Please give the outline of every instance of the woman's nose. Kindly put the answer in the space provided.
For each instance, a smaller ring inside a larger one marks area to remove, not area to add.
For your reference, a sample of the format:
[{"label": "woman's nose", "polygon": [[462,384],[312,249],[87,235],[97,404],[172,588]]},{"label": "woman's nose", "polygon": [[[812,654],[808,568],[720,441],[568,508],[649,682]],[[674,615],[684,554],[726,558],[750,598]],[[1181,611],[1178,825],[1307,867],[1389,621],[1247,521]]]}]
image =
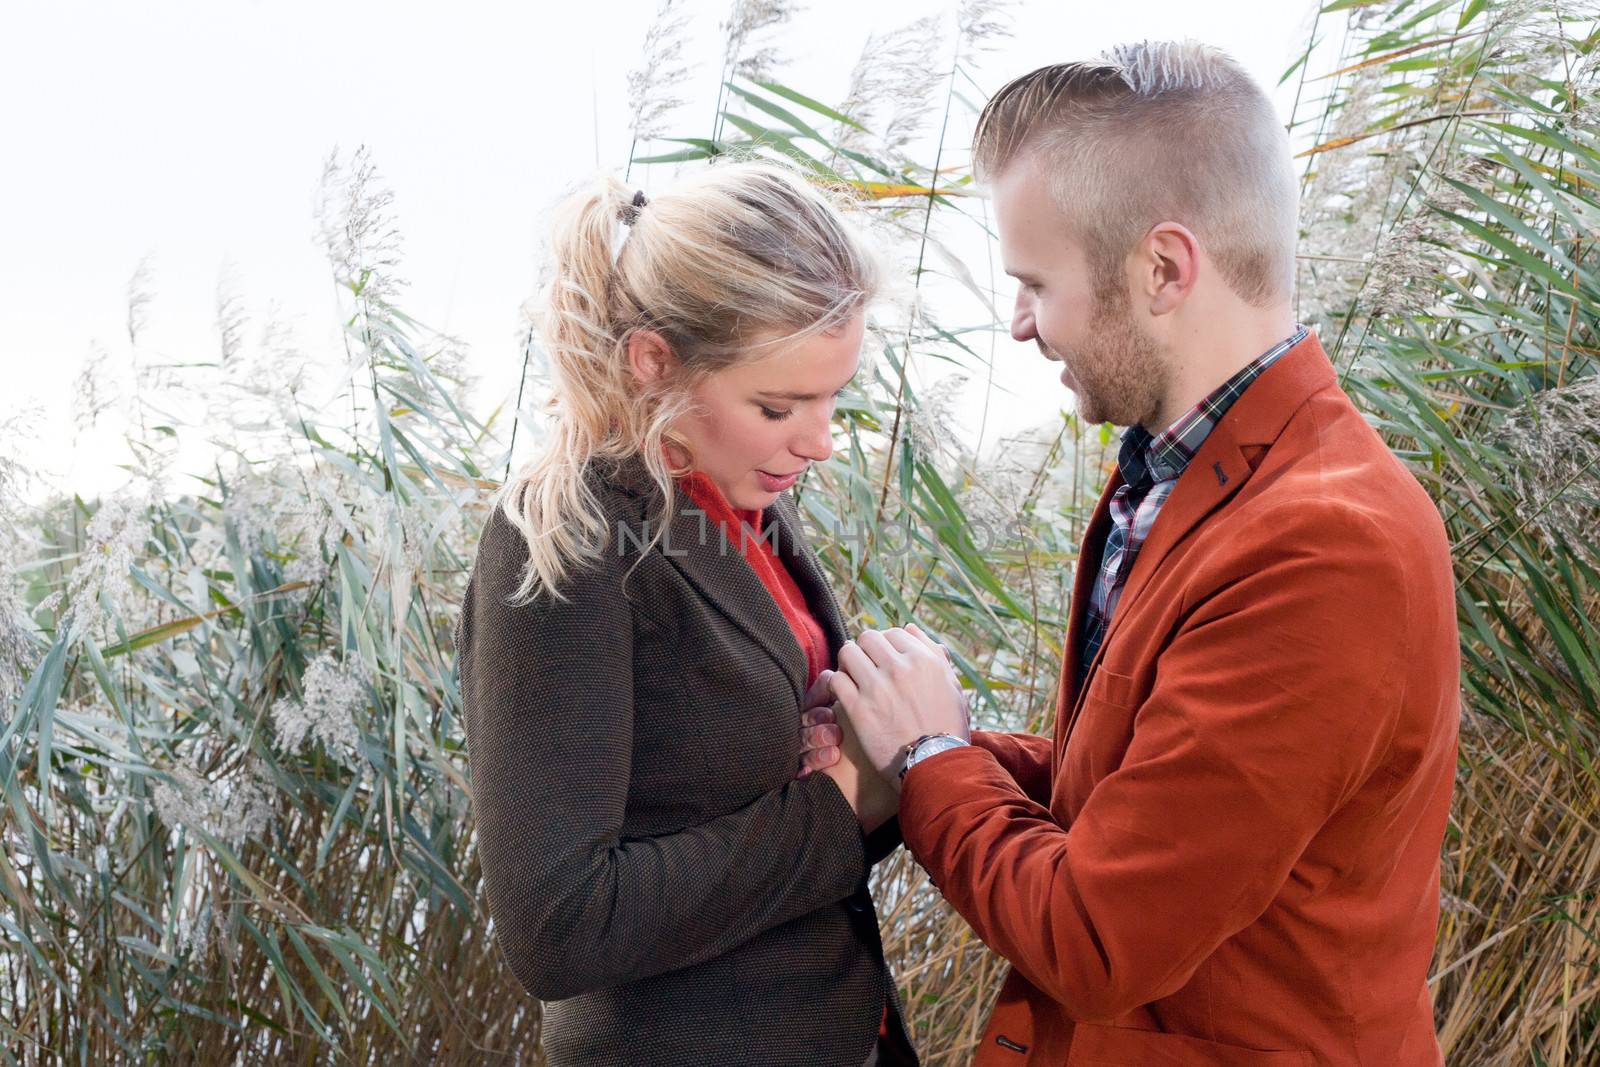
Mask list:
[{"label": "woman's nose", "polygon": [[820,418],[813,418],[803,433],[798,436],[791,444],[791,450],[795,455],[813,462],[822,462],[830,458],[832,451],[832,424],[831,420],[833,405],[829,404]]}]

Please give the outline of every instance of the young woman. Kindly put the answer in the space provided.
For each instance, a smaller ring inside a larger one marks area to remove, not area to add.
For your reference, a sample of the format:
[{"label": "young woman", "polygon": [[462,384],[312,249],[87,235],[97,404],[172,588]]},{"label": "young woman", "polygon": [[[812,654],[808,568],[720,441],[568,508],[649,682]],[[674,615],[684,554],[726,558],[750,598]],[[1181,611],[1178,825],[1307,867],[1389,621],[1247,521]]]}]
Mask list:
[{"label": "young woman", "polygon": [[497,939],[519,980],[544,1003],[542,1044],[553,1065],[787,1064],[823,1067],[916,1063],[884,957],[866,879],[872,865],[898,844],[894,794],[834,725],[801,725],[809,691],[845,640],[844,622],[815,556],[803,541],[790,489],[809,466],[830,456],[833,403],[858,368],[865,309],[881,282],[878,264],[827,195],[775,164],[744,162],[715,167],[652,201],[608,178],[569,200],[557,214],[542,327],[554,382],[554,424],[546,451],[507,486],[483,532],[457,635],[478,844]]}]

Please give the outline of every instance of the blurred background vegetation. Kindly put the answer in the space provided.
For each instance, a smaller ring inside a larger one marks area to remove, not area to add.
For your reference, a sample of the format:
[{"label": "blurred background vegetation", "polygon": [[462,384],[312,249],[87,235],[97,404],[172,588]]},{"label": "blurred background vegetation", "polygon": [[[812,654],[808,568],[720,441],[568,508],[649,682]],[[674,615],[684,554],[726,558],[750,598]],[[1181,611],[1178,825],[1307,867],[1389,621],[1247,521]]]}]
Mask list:
[{"label": "blurred background vegetation", "polygon": [[[0,457],[0,827],[0,1053],[9,1063],[538,1062],[539,1009],[500,962],[481,899],[450,637],[476,534],[512,458],[537,447],[542,366],[530,329],[516,410],[470,411],[459,343],[406,316],[393,195],[366,151],[328,159],[317,220],[344,318],[345,377],[336,419],[272,338],[246,344],[237,308],[219,300],[216,358],[141,368],[127,411],[136,428],[128,490],[115,496],[15,506],[27,470]],[[1600,13],[1593,2],[1337,0],[1320,10],[1304,54],[1285,66],[1304,178],[1299,316],[1319,329],[1346,388],[1439,503],[1454,547],[1464,668],[1462,746],[1431,989],[1450,1064],[1600,1063],[1600,379],[1600,293],[1593,246],[1600,240]],[[829,106],[776,79],[767,42],[791,13],[784,3],[737,3],[726,26],[723,89],[704,129],[666,130],[684,21],[665,2],[631,86],[635,141],[629,172],[749,151],[783,156],[856,195],[863,217],[903,268],[899,293],[877,315],[868,369],[838,408],[839,452],[798,491],[819,529],[865,522],[870,534],[820,544],[848,613],[864,626],[916,617],[953,643],[982,725],[1048,732],[1077,540],[1114,455],[1110,430],[1065,418],[978,455],[947,431],[949,396],[914,387],[910,360],[945,361],[982,376],[1010,310],[994,265],[952,256],[949,234],[992,235],[955,140],[981,104],[972,65],[1005,23],[1001,5],[962,3],[953,33],[932,17],[867,41],[847,99]],[[1003,970],[902,850],[874,876],[886,940],[918,1043],[932,1065],[967,1062]],[[209,470],[173,470],[174,441],[186,432],[214,435],[219,457]],[[909,159],[911,132],[927,124],[939,134],[933,158]],[[938,295],[956,290],[985,310],[957,322]],[[148,298],[136,275],[128,304],[131,342]],[[97,402],[91,366],[81,389],[90,418]]]}]

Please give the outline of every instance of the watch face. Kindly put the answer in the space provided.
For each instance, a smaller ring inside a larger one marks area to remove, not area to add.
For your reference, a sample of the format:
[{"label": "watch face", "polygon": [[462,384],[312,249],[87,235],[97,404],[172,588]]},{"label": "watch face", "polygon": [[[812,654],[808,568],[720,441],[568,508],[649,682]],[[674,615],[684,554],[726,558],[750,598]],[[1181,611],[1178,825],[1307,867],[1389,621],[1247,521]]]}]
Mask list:
[{"label": "watch face", "polygon": [[951,736],[936,736],[925,741],[916,747],[911,754],[906,766],[911,766],[932,755],[956,747],[960,747],[967,744],[958,738]]}]

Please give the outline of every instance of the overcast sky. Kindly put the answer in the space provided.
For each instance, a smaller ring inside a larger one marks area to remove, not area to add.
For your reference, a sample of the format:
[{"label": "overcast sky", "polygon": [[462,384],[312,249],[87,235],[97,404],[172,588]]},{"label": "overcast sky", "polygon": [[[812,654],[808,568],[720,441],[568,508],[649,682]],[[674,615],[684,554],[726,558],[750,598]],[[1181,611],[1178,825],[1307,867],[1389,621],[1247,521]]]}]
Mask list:
[{"label": "overcast sky", "polygon": [[[332,149],[368,145],[394,200],[405,243],[406,308],[418,319],[464,340],[481,380],[475,400],[483,412],[515,388],[520,307],[533,290],[543,213],[564,188],[599,166],[621,166],[629,149],[623,82],[655,11],[655,0],[601,0],[589,3],[347,4],[305,0],[8,4],[0,51],[0,99],[5,99],[5,165],[0,174],[0,417],[27,406],[40,412],[23,457],[43,475],[40,487],[95,495],[125,480],[114,440],[73,441],[70,400],[74,378],[94,343],[127,362],[127,283],[142,259],[150,265],[146,350],[177,362],[215,358],[217,277],[226,264],[256,324],[270,313],[292,324],[302,347],[340,361],[335,295],[315,237],[312,206],[322,163]],[[1015,34],[986,59],[977,79],[985,93],[1037,65],[1088,56],[1122,40],[1193,36],[1229,50],[1270,88],[1304,46],[1312,12],[1296,0],[1143,0],[1133,3],[1032,0],[1014,7]],[[865,37],[939,9],[926,3],[811,0],[778,43],[789,61],[781,80],[823,100],[838,102]],[[997,352],[997,394],[988,435],[1036,424],[1068,403],[1055,374],[1034,349],[1005,342]],[[689,0],[698,69],[674,128],[704,133],[712,117],[724,0]],[[1293,83],[1272,92],[1287,119]],[[968,433],[977,424],[970,400],[961,417]]]}]

